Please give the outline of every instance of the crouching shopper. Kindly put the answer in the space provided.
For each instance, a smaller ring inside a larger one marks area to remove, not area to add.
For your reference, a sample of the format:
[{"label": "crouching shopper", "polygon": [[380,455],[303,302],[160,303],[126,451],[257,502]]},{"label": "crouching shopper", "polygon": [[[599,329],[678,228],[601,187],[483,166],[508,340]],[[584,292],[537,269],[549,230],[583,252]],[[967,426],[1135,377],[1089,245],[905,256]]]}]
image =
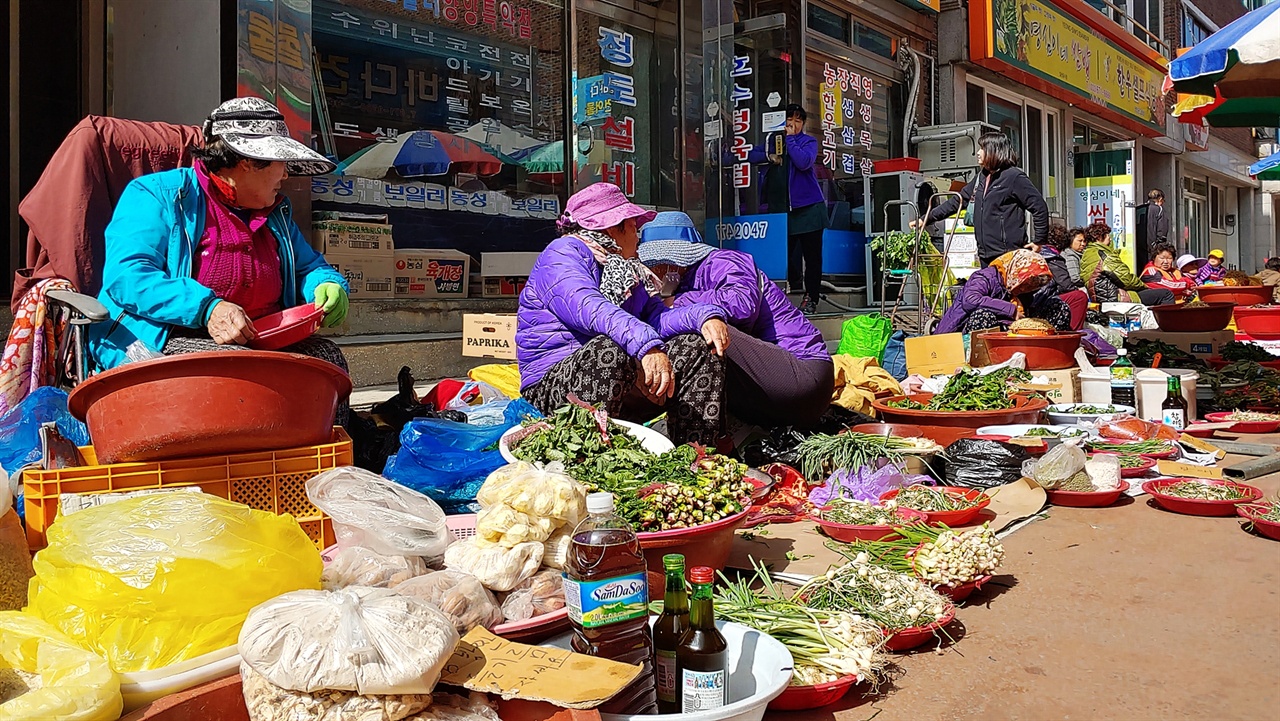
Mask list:
[{"label": "crouching shopper", "polygon": [[1044,319],[1060,331],[1071,331],[1071,311],[1068,304],[1052,292],[1036,292],[1053,282],[1051,271],[1044,258],[1031,250],[1019,249],[997,257],[989,266],[972,274],[958,293],[955,300],[944,314],[934,332],[938,334],[957,332],[967,333],[996,327],[1007,328],[1014,321],[1027,317]]},{"label": "crouching shopper", "polygon": [[714,446],[723,434],[724,374],[723,354],[730,341],[722,309],[699,303],[669,310],[650,290],[654,276],[636,257],[639,228],[655,215],[629,202],[618,187],[599,182],[571,196],[558,227],[563,236],[550,243],[536,261],[520,298],[517,320],[517,352],[524,398],[545,413],[564,405],[570,394],[607,410],[613,417],[642,422],[667,412],[670,436],[677,445],[693,441]]},{"label": "crouching shopper", "polygon": [[737,419],[765,427],[785,425],[809,426],[816,423],[831,403],[835,368],[819,331],[772,281],[763,276],[749,255],[704,244],[690,217],[681,212],[664,212],[644,226],[638,252],[641,259],[659,278],[674,287],[673,309],[682,310],[710,304],[723,310],[729,327],[730,342],[726,353],[725,384],[728,409]]}]

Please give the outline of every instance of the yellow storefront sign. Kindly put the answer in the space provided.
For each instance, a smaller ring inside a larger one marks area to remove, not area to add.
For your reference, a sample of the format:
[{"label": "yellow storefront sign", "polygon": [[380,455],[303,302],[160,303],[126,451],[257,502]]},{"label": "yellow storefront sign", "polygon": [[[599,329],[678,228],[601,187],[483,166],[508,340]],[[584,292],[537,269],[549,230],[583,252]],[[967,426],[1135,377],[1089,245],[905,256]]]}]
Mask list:
[{"label": "yellow storefront sign", "polygon": [[[979,11],[971,14],[971,48],[975,62],[992,68],[994,60],[1050,85],[1041,89],[1062,98],[1055,89],[1068,91],[1067,100],[1084,100],[1156,131],[1164,131],[1166,110],[1161,87],[1165,72],[1152,64],[1164,61],[1153,53],[1141,58],[1057,5],[1071,5],[1068,0],[1056,4],[1039,0],[981,0]],[[1092,8],[1079,12],[1087,17]],[[1040,84],[1021,78],[1034,86]]]}]

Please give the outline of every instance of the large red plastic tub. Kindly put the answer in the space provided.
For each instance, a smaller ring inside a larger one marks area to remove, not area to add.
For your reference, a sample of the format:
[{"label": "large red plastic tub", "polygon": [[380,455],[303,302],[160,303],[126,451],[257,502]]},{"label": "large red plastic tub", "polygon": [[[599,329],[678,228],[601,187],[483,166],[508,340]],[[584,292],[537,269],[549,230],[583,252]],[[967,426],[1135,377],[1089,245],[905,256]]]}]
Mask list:
[{"label": "large red plastic tub", "polygon": [[1280,340],[1280,305],[1273,306],[1239,307],[1235,309],[1235,318],[1239,331],[1259,340]]},{"label": "large red plastic tub", "polygon": [[653,532],[640,532],[637,536],[647,563],[650,597],[661,598],[665,590],[665,573],[662,557],[667,554],[677,553],[684,555],[686,568],[704,565],[716,570],[723,570],[729,558],[736,531],[744,525],[750,512],[749,508],[736,514],[712,523],[692,527]]},{"label": "large red plastic tub", "polygon": [[1027,370],[1056,370],[1076,367],[1075,352],[1079,348],[1083,332],[1074,332],[1040,336],[1012,335],[1006,332],[992,332],[980,334],[980,339],[986,342],[991,363],[996,364],[1008,361],[1016,351],[1026,354]]},{"label": "large red plastic tub", "polygon": [[331,363],[301,355],[259,351],[229,351],[178,355],[120,366],[88,380],[73,390],[68,400],[69,412],[86,422],[100,463],[140,462],[305,447],[329,442],[336,408],[350,393],[353,386],[347,373]]},{"label": "large red plastic tub", "polygon": [[990,425],[1005,425],[1021,423],[1038,424],[1042,411],[1050,404],[1044,398],[1021,395],[1014,396],[1015,406],[1010,409],[983,411],[938,411],[901,409],[888,406],[888,402],[908,398],[926,405],[933,396],[930,392],[872,400],[872,405],[886,423],[904,423],[931,426],[943,426],[975,429]]},{"label": "large red plastic tub", "polygon": [[1267,286],[1198,286],[1196,289],[1199,299],[1207,303],[1230,302],[1240,306],[1247,306],[1271,303],[1274,288]]},{"label": "large red plastic tub", "polygon": [[1207,302],[1207,307],[1188,307],[1184,304],[1171,304],[1154,306],[1150,308],[1160,329],[1165,331],[1182,332],[1212,332],[1225,329],[1231,322],[1236,305],[1230,302]]}]

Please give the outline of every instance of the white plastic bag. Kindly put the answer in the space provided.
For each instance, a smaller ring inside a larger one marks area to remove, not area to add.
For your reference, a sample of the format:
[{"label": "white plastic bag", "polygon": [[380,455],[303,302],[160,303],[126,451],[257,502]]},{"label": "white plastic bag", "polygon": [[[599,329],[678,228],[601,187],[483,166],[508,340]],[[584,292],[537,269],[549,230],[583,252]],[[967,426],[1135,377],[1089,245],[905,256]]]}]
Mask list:
[{"label": "white plastic bag", "polygon": [[321,580],[324,590],[334,590],[351,586],[390,587],[396,584],[427,573],[430,569],[423,558],[410,556],[386,556],[366,548],[357,546],[340,550],[323,571]]},{"label": "white plastic bag", "polygon": [[554,612],[566,606],[562,573],[555,570],[543,570],[526,580],[507,595],[502,604],[502,613],[508,622],[520,621]]},{"label": "white plastic bag", "polygon": [[465,383],[454,398],[446,404],[446,409],[467,412],[476,407],[499,401],[509,401],[508,397],[496,388],[485,382],[472,380]]},{"label": "white plastic bag", "polygon": [[1122,477],[1122,473],[1119,456],[1111,454],[1098,454],[1089,458],[1084,465],[1084,469],[1092,486],[1098,491],[1111,491],[1119,488]]},{"label": "white plastic bag", "polygon": [[458,633],[463,635],[478,625],[490,629],[502,623],[504,614],[496,598],[475,576],[459,571],[444,570],[413,578],[394,586],[396,592],[419,598],[434,605],[451,618]]},{"label": "white plastic bag", "polygon": [[307,496],[316,507],[331,517],[340,549],[362,546],[384,555],[424,557],[429,564],[438,560],[453,538],[446,526],[444,511],[427,496],[366,470],[355,467],[343,467],[321,473],[305,483]]},{"label": "white plastic bag", "polygon": [[550,537],[544,544],[544,550],[543,565],[552,569],[563,570],[566,566],[570,549],[572,543],[574,526],[566,525]]},{"label": "white plastic bag", "polygon": [[477,500],[483,508],[477,519],[477,534],[486,540],[501,543],[509,547],[525,541],[545,541],[557,530],[565,526],[574,527],[586,514],[584,487],[564,473],[559,463],[541,469],[523,461],[498,468],[489,475],[477,493]]},{"label": "white plastic bag", "polygon": [[445,565],[449,569],[468,573],[478,578],[485,587],[493,591],[509,591],[534,574],[540,567],[544,553],[544,545],[538,542],[526,542],[509,549],[497,544],[492,544],[475,536],[449,546],[445,553]]},{"label": "white plastic bag", "polygon": [[257,606],[249,614],[240,633],[238,648],[243,661],[277,687],[296,691],[315,692],[322,690],[355,691],[362,695],[431,693],[459,638],[452,621],[432,604],[388,589],[353,587],[335,591],[297,591],[285,594]]},{"label": "white plastic bag", "polygon": [[444,693],[433,695],[431,707],[410,717],[405,721],[502,721],[489,701],[488,696],[482,693],[473,692],[467,697]]},{"label": "white plastic bag", "polygon": [[364,696],[348,691],[324,690],[312,693],[279,688],[243,661],[240,666],[242,682],[242,692],[251,721],[349,721],[353,719],[375,719],[379,721],[400,721],[418,717],[414,715],[434,704],[433,694],[415,694]]}]

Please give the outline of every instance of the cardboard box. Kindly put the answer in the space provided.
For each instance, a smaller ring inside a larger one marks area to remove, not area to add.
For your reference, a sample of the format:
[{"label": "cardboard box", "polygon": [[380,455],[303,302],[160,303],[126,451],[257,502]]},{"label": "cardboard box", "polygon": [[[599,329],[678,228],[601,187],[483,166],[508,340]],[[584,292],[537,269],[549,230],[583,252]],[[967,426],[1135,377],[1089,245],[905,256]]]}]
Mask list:
[{"label": "cardboard box", "polygon": [[1056,386],[1056,389],[1047,391],[1046,395],[1052,403],[1081,403],[1080,368],[1072,368],[1061,370],[1035,370],[1029,371],[1034,378],[1044,377],[1048,378],[1050,386]]},{"label": "cardboard box", "polygon": [[463,319],[463,346],[462,355],[468,357],[491,358],[510,360],[516,360],[516,316],[496,314],[464,314]]},{"label": "cardboard box", "polygon": [[904,342],[908,373],[927,377],[937,374],[953,375],[957,368],[966,365],[967,357],[965,351],[963,333],[950,333],[906,338]]},{"label": "cardboard box", "polygon": [[389,259],[394,250],[391,225],[387,224],[342,221],[338,220],[326,220],[312,223],[313,241],[319,249],[327,258],[330,254],[366,257],[386,255]]},{"label": "cardboard box", "polygon": [[528,281],[528,276],[504,276],[500,277],[482,277],[482,296],[487,298],[506,297],[516,297],[521,293]]},{"label": "cardboard box", "polygon": [[482,280],[482,297],[516,297],[521,292],[540,253],[534,252],[498,252],[498,253],[481,253],[480,273]]},{"label": "cardboard box", "polygon": [[466,298],[469,292],[470,256],[455,250],[419,249],[408,249],[394,251],[395,296],[401,298]]},{"label": "cardboard box", "polygon": [[380,300],[393,298],[394,258],[390,255],[381,256],[377,255],[367,256],[337,254],[326,256],[326,260],[342,275],[347,279],[350,289],[349,295],[352,300]]},{"label": "cardboard box", "polygon": [[1148,340],[1165,342],[1200,358],[1207,358],[1219,355],[1221,347],[1234,339],[1234,334],[1229,330],[1210,332],[1174,332],[1159,330],[1139,330],[1130,332],[1127,337],[1129,341]]}]

